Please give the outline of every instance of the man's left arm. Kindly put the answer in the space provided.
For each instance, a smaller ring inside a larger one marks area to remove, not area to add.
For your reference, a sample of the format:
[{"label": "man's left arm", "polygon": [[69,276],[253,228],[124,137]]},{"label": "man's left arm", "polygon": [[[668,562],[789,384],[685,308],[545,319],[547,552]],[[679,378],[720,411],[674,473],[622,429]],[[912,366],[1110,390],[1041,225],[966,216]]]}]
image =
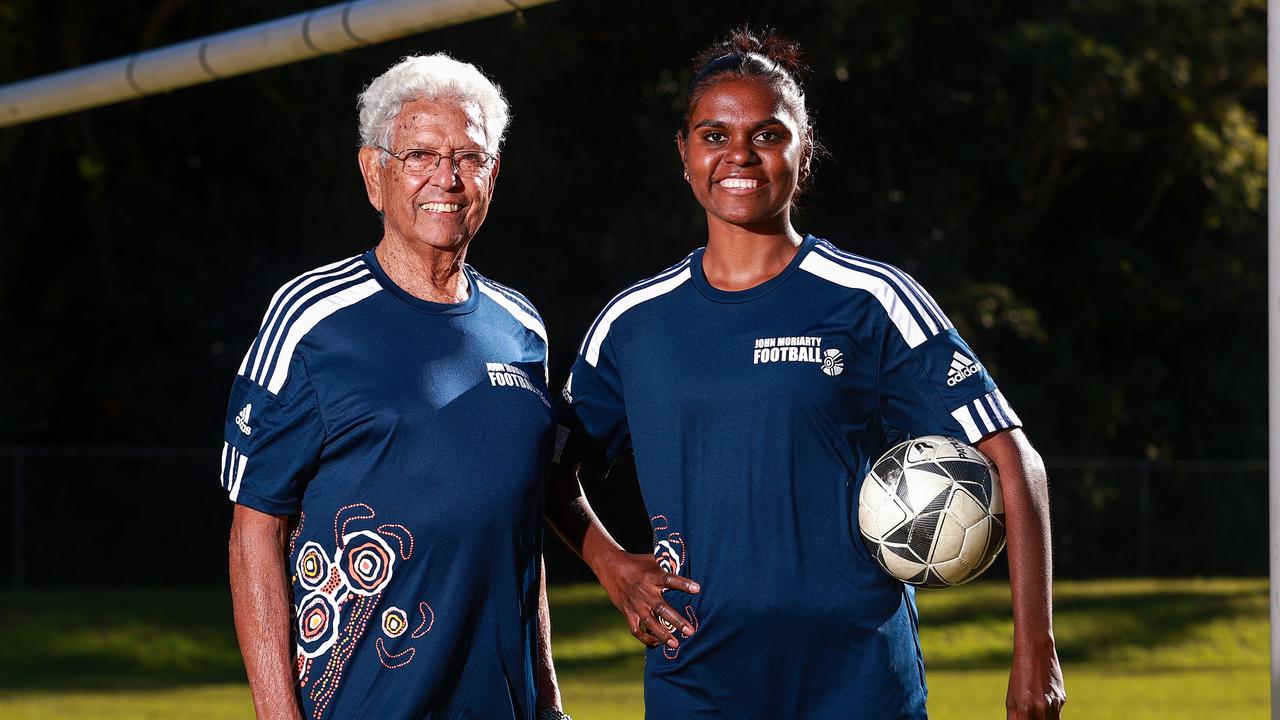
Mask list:
[{"label": "man's left arm", "polygon": [[536,705],[539,719],[543,716],[543,711],[549,709],[562,712],[562,703],[551,650],[551,621],[547,596],[545,562],[540,559],[540,572],[537,615],[537,627],[536,666],[537,698]]},{"label": "man's left arm", "polygon": [[1057,656],[1052,624],[1052,567],[1047,478],[1042,459],[1019,428],[1012,428],[998,432],[979,441],[976,446],[994,462],[1000,477],[1006,519],[1008,560],[1014,624],[1014,652],[1006,700],[1007,720],[1056,720],[1066,699],[1063,677]]}]

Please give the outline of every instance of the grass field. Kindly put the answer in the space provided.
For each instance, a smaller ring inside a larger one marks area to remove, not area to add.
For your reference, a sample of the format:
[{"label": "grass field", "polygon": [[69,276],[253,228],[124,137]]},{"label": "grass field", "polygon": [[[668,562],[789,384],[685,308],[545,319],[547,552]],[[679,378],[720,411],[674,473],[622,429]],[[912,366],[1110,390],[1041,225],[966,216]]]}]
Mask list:
[{"label": "grass field", "polygon": [[[200,591],[65,591],[49,593],[0,594],[0,716],[7,720],[79,718],[244,718],[252,715],[231,624],[226,590],[219,588]],[[1060,582],[1057,586],[1057,634],[1069,695],[1066,717],[1091,720],[1262,719],[1268,717],[1268,598],[1266,580]],[[930,690],[929,711],[934,720],[1001,719],[1011,634],[1007,585],[981,583],[956,589],[919,593]],[[552,588],[556,657],[568,710],[581,720],[607,720],[641,718],[641,653],[600,591],[592,585]]]}]

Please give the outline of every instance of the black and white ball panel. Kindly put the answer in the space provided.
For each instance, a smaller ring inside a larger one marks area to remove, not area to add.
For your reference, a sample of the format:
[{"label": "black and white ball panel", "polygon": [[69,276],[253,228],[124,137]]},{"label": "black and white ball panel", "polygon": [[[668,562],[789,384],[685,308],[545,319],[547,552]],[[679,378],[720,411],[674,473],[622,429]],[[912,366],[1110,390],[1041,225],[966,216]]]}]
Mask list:
[{"label": "black and white ball panel", "polygon": [[863,483],[859,501],[859,526],[873,556],[893,576],[907,583],[931,587],[949,586],[969,581],[987,568],[1004,545],[1003,506],[998,476],[989,461],[974,448],[958,440],[939,436],[927,436],[898,444],[877,461]]}]

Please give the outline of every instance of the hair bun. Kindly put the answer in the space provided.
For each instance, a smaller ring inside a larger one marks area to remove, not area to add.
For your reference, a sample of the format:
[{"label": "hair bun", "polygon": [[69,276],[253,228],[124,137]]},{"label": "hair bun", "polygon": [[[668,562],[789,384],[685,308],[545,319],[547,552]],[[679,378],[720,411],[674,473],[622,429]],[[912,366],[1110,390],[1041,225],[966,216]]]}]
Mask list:
[{"label": "hair bun", "polygon": [[700,74],[716,61],[725,56],[754,54],[761,56],[775,63],[799,82],[800,78],[808,73],[809,67],[803,57],[803,51],[800,44],[784,36],[773,28],[766,28],[762,31],[754,31],[745,24],[732,30],[728,36],[705,49],[695,57],[693,67],[695,75]]}]

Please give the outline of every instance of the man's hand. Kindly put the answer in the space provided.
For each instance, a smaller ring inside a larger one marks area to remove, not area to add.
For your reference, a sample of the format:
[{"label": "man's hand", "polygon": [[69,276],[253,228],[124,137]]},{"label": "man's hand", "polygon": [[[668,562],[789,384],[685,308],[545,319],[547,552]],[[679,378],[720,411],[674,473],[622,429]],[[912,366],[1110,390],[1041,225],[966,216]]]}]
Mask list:
[{"label": "man's hand", "polygon": [[289,583],[286,571],[286,540],[289,519],[263,513],[238,504],[234,509],[229,545],[229,570],[236,630],[249,681],[257,717],[261,720],[302,720],[302,713],[297,700],[290,640]]},{"label": "man's hand", "polygon": [[1034,643],[1021,641],[1015,638],[1013,663],[1006,698],[1007,720],[1057,720],[1066,701],[1064,681],[1053,641]]},{"label": "man's hand", "polygon": [[685,616],[664,601],[662,593],[669,588],[693,594],[701,592],[699,584],[687,578],[665,572],[649,554],[634,554],[618,551],[600,559],[593,568],[613,603],[625,617],[631,634],[647,646],[654,647],[664,644],[672,648],[680,646],[673,632],[678,629],[687,639],[695,631]]}]

